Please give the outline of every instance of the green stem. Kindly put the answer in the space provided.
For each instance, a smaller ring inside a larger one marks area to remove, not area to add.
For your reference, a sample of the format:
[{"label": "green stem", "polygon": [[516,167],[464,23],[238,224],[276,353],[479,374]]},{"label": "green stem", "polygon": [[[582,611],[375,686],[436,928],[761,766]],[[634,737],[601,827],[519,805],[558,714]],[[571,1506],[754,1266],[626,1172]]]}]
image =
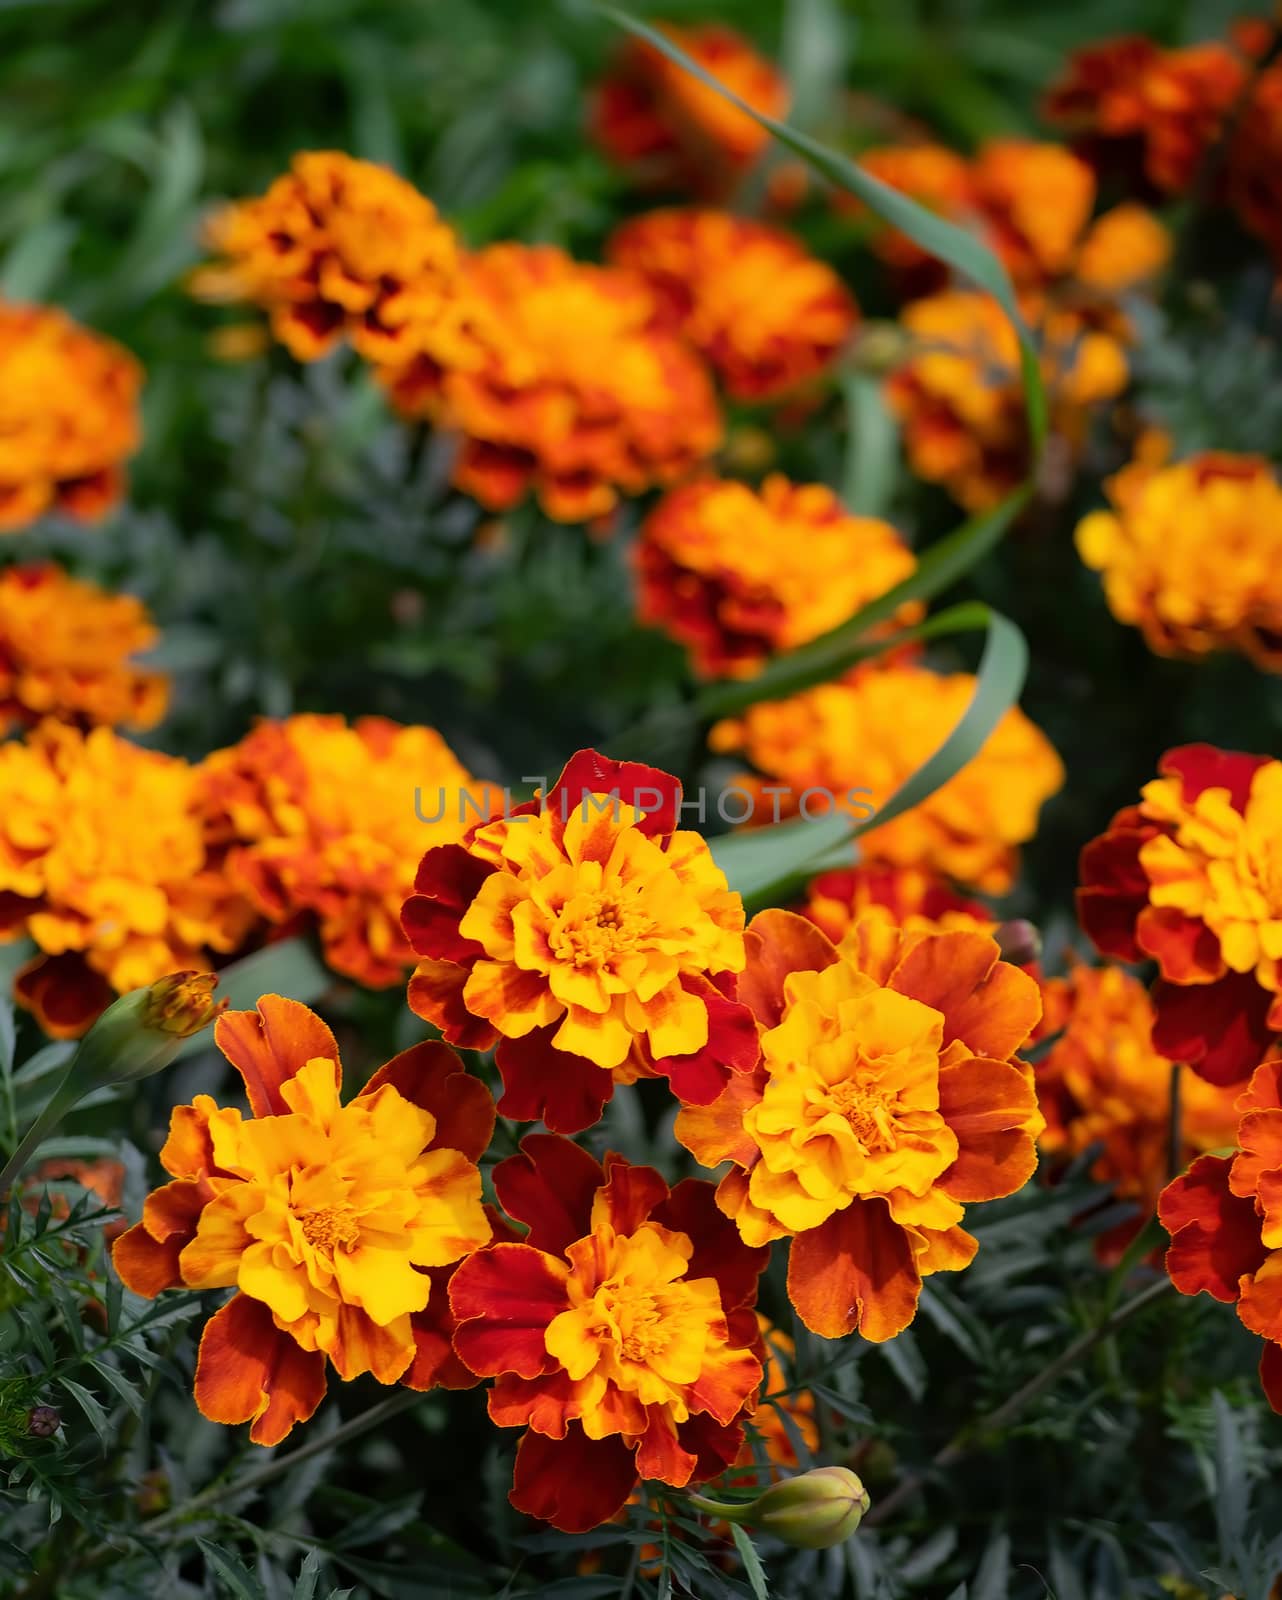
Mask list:
[{"label": "green stem", "polygon": [[687,1503],[704,1514],[733,1523],[742,1523],[747,1521],[753,1508],[754,1502],[731,1503],[718,1502],[689,1491],[685,1497]]}]

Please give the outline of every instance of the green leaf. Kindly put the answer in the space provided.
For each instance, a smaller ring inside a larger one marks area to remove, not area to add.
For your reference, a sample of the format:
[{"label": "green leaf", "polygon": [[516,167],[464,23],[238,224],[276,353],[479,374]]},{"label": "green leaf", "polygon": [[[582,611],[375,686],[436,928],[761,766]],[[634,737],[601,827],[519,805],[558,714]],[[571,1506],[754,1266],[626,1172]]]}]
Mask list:
[{"label": "green leaf", "polygon": [[112,1446],[112,1434],[108,1417],[97,1399],[86,1389],[69,1378],[60,1377],[58,1381],[61,1387],[72,1395],[99,1437],[105,1450],[110,1450]]},{"label": "green leaf", "polygon": [[307,1556],[300,1571],[293,1590],[292,1600],[313,1600],[321,1570],[321,1559],[318,1553],[313,1550]]},{"label": "green leaf", "polygon": [[[230,965],[219,974],[217,995],[226,997],[232,1010],[252,1010],[263,993],[275,993],[307,1004],[318,999],[332,983],[331,976],[318,960],[307,940],[296,938],[271,944]],[[185,1041],[178,1053],[178,1059],[209,1047],[212,1037],[207,1029]]]},{"label": "green leaf", "polygon": [[847,452],[843,475],[841,498],[849,510],[861,516],[884,517],[893,491],[898,464],[898,427],[885,403],[882,384],[865,373],[851,372],[842,378],[847,420]]},{"label": "green leaf", "polygon": [[1034,455],[1039,453],[1046,435],[1047,411],[1036,346],[1018,308],[1014,291],[1004,266],[978,236],[938,216],[876,178],[851,161],[784,122],[756,110],[700,66],[667,36],[626,12],[597,0],[596,9],[624,30],[641,39],[744,112],[836,186],[854,194],[878,216],[997,300],[1016,328],[1020,342],[1022,375]]},{"label": "green leaf", "polygon": [[219,1579],[227,1592],[242,1600],[265,1600],[265,1593],[260,1584],[238,1559],[203,1538],[197,1538],[196,1542],[204,1557],[208,1572]]},{"label": "green leaf", "polygon": [[767,1578],[758,1553],[748,1533],[739,1524],[731,1524],[731,1532],[735,1545],[744,1567],[755,1600],[769,1600],[769,1591]]}]

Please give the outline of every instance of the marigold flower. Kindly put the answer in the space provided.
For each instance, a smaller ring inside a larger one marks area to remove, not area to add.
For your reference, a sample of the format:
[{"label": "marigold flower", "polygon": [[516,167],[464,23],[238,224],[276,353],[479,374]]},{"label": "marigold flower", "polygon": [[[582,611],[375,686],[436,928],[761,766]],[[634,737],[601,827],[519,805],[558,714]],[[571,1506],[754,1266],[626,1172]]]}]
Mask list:
[{"label": "marigold flower", "polygon": [[[751,676],[771,653],[793,649],[832,629],[912,574],[916,561],[889,523],[848,513],[830,489],[818,484],[798,485],[775,473],[757,491],[739,482],[712,479],[670,490],[646,520],[635,552],[640,585],[638,612],[640,622],[661,627],[690,650],[695,670],[704,676]],[[906,607],[899,620],[914,621],[921,608]]]},{"label": "marigold flower", "polygon": [[652,290],[633,273],[576,262],[556,247],[500,243],[467,258],[459,301],[462,332],[444,348],[424,348],[420,330],[434,331],[431,317],[412,326],[406,340],[410,359],[385,363],[379,374],[398,410],[411,417],[424,417],[463,436],[453,482],[492,511],[507,509],[533,490],[549,517],[566,522],[604,517],[621,497],[674,482],[715,451],[721,440],[721,420],[709,377],[698,357],[674,334],[656,325],[657,304]]},{"label": "marigold flower", "polygon": [[1112,509],[1092,512],[1077,526],[1076,545],[1085,565],[1102,572],[1108,606],[1117,620],[1139,627],[1151,649],[1161,655],[1203,656],[1218,649],[1237,649],[1265,670],[1282,671],[1282,492],[1270,464],[1262,458],[1207,452],[1158,470],[1135,462],[1106,483]]},{"label": "marigold flower", "polygon": [[42,952],[22,968],[15,981],[15,995],[54,1037],[78,1037],[114,997],[178,970],[208,967],[206,951],[231,952],[246,932],[253,913],[210,859],[202,826],[196,770],[180,759],[134,746],[103,727],[87,732],[46,720],[21,741],[0,744],[0,940],[27,934]]},{"label": "marigold flower", "polygon": [[496,1059],[506,1089],[499,1110],[518,1121],[540,1119],[557,1132],[577,1132],[597,1121],[616,1080],[663,1073],[685,1099],[712,1099],[731,1073],[752,1070],[757,1042],[750,1012],[734,1000],[734,976],[743,966],[743,909],[699,834],[677,829],[682,789],[676,779],[655,770],[582,751],[572,758],[546,797],[473,829],[462,843],[428,849],[403,914],[405,934],[422,960],[408,988],[411,1007],[459,1046],[484,1049],[498,1041]]},{"label": "marigold flower", "polygon": [[454,315],[452,296],[459,269],[459,248],[453,231],[438,215],[431,201],[387,168],[333,151],[297,153],[289,169],[260,197],[231,203],[215,213],[206,224],[206,241],[222,260],[196,271],[189,284],[197,297],[220,302],[252,302],[268,312],[274,336],[300,361],[314,361],[347,337],[357,351],[372,361],[392,361],[403,352],[410,326]]},{"label": "marigold flower", "polygon": [[492,809],[485,791],[458,762],[436,730],[366,716],[349,726],[341,716],[302,714],[278,722],[262,721],[237,745],[209,756],[200,769],[201,794],[210,840],[227,849],[225,871],[259,913],[278,925],[302,915],[316,918],[327,963],[337,971],[371,988],[401,983],[415,958],[400,929],[400,908],[413,886],[415,865],[427,843],[454,843]]},{"label": "marigold flower", "polygon": [[1119,810],[1105,833],[1089,843],[1082,852],[1077,903],[1081,924],[1102,954],[1129,963],[1155,958],[1160,974],[1153,987],[1155,1048],[1169,1060],[1186,1063],[1211,1083],[1223,1085],[1243,1081],[1282,1034],[1282,866],[1278,848],[1282,810],[1282,762],[1200,744],[1171,749],[1159,762],[1160,777],[1145,786],[1140,803]]},{"label": "marigold flower", "polygon": [[[1074,964],[1067,976],[1043,982],[1044,1035],[1060,1034],[1036,1068],[1036,1085],[1047,1124],[1040,1141],[1044,1153],[1072,1158],[1097,1145],[1101,1148],[1091,1174],[1100,1182],[1112,1184],[1118,1197],[1137,1200],[1145,1216],[1151,1215],[1168,1176],[1171,1105],[1171,1064],[1152,1045],[1153,1007],[1145,985],[1120,967]],[[1180,1136],[1185,1160],[1233,1143],[1238,1120],[1234,1109],[1237,1093],[1185,1073],[1179,1092]]]},{"label": "marigold flower", "polygon": [[[851,796],[871,796],[871,804],[882,804],[941,746],[972,700],[976,680],[969,674],[941,675],[913,662],[898,662],[859,669],[840,682],[825,684],[783,701],[756,703],[740,719],[721,722],[712,729],[711,744],[718,751],[742,750],[760,774],[787,787],[778,814],[798,809],[809,816],[830,808],[852,809]],[[1018,845],[1034,836],[1040,806],[1063,785],[1064,767],[1044,735],[1016,708],[1008,710],[976,757],[917,807],[861,836],[861,850],[871,862],[931,871],[988,893],[1004,893],[1013,881]]]},{"label": "marigold flower", "polygon": [[752,1309],[767,1251],[745,1247],[714,1202],[712,1184],[688,1179],[671,1191],[656,1171],[607,1154],[604,1167],[565,1138],[535,1134],[493,1172],[502,1209],[530,1227],[525,1241],[484,1248],[457,1269],[449,1286],[456,1354],[473,1373],[497,1379],[489,1396],[489,1415],[501,1427],[526,1427],[517,1452],[511,1501],[516,1508],[570,1532],[585,1531],[615,1516],[642,1477],[680,1487],[718,1475],[734,1460],[743,1440],[742,1418],[750,1411],[761,1382],[760,1342]]},{"label": "marigold flower", "polygon": [[252,1117],[219,1106],[207,1094],[175,1109],[160,1160],[173,1181],[149,1195],[140,1220],[115,1243],[112,1262],[129,1289],[150,1298],[169,1288],[238,1290],[204,1327],[194,1382],[196,1405],[210,1421],[251,1424],[251,1440],[273,1446],[315,1411],[326,1391],[326,1358],[345,1381],[368,1372],[384,1383],[403,1382],[416,1389],[469,1386],[473,1378],[450,1360],[441,1331],[449,1267],[491,1239],[477,1163],[493,1132],[494,1106],[484,1085],[466,1074],[454,1052],[436,1041],[416,1045],[383,1066],[349,1104],[340,1104],[341,1066],[332,1033],[321,1019],[297,1002],[267,994],[253,1012],[224,1013],[215,1026],[215,1042],[243,1079]]},{"label": "marigold flower", "polygon": [[124,464],[140,445],[139,394],[143,371],[130,353],[114,342],[79,325],[59,309],[0,302],[0,532],[19,530],[53,509],[83,521],[97,520],[113,506],[124,492]]},{"label": "marigold flower", "polygon": [[641,275],[654,290],[664,321],[682,334],[709,361],[732,398],[754,402],[788,393],[827,368],[853,332],[858,316],[856,304],[836,273],[825,263],[810,255],[799,240],[781,229],[722,211],[671,209],[648,213],[623,224],[611,237],[607,255],[615,265]]},{"label": "marigold flower", "polygon": [[803,914],[838,944],[856,923],[868,917],[880,918],[910,933],[932,933],[959,930],[993,933],[997,922],[988,908],[981,902],[958,893],[947,882],[922,868],[863,863],[855,867],[836,869],[819,875],[809,884]]},{"label": "marigold flower", "polygon": [[[629,41],[598,89],[591,116],[594,136],[609,156],[650,183],[683,187],[711,197],[728,194],[769,143],[769,134],[753,118],[644,41]],[[780,72],[733,29],[716,23],[686,28],[665,25],[661,31],[742,101],[764,114],[780,119],[788,113],[789,90]]]},{"label": "marigold flower", "polygon": [[53,562],[8,567],[0,576],[0,731],[32,725],[45,716],[86,726],[101,724],[149,728],[162,718],[169,688],[165,676],[131,664],[129,657],[152,647],[159,638],[143,603],[131,595],[107,593],[92,583],[74,579]]},{"label": "marigold flower", "polygon": [[816,926],[790,912],[766,911],[750,924],[743,989],[761,1026],[762,1063],[755,1073],[734,1079],[711,1106],[682,1108],[676,1135],[704,1166],[735,1163],[717,1189],[718,1203],[753,1247],[791,1235],[788,1295],[807,1328],[831,1339],[857,1331],[872,1342],[891,1338],[912,1321],[924,1275],[968,1266],[978,1246],[961,1227],[966,1204],[1015,1192],[1034,1171],[1041,1121],[1029,1071],[1013,1057],[1040,1019],[1038,985],[1026,974],[1000,961],[995,941],[980,933],[906,934],[878,919],[862,923],[836,948]]}]

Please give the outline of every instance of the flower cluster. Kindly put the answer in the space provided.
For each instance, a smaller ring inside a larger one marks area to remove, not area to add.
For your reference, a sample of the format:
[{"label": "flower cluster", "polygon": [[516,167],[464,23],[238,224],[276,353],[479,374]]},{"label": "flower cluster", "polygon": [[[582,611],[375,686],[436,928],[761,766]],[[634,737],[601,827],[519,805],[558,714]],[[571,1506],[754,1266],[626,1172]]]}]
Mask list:
[{"label": "flower cluster", "polygon": [[350,727],[338,716],[298,715],[281,722],[263,721],[237,745],[209,756],[200,769],[200,794],[209,842],[225,856],[225,875],[263,917],[278,925],[315,917],[326,959],[332,969],[372,988],[401,983],[414,958],[400,927],[400,909],[412,888],[417,860],[428,842],[455,843],[488,809],[487,797],[432,728],[402,726],[380,718],[362,718]]},{"label": "flower cluster", "polygon": [[[688,648],[695,670],[704,675],[751,676],[769,655],[794,648],[828,631],[911,575],[916,563],[894,528],[881,520],[848,514],[832,491],[819,484],[796,484],[772,474],[757,491],[740,482],[712,478],[679,487],[662,498],[644,524],[636,552],[639,621],[661,627]],[[900,620],[912,620],[916,612],[902,607]]]},{"label": "flower cluster", "polygon": [[131,355],[117,344],[80,326],[58,309],[0,302],[0,532],[19,530],[53,509],[83,521],[99,519],[122,496],[125,463],[138,447],[141,368]]},{"label": "flower cluster", "polygon": [[[882,805],[942,744],[963,715],[976,687],[969,674],[940,675],[912,661],[860,668],[842,682],[826,684],[783,701],[756,703],[740,719],[717,724],[710,737],[715,750],[742,750],[759,773],[788,786],[779,811],[804,804],[811,814],[858,789]],[[1006,713],[975,758],[918,806],[863,835],[860,846],[869,861],[932,871],[985,892],[1004,893],[1013,881],[1018,846],[1034,836],[1040,807],[1064,782],[1064,767],[1044,735],[1015,707]]]},{"label": "flower cluster", "polygon": [[1272,466],[1262,458],[1207,452],[1167,467],[1136,461],[1107,482],[1112,509],[1092,512],[1077,526],[1076,543],[1085,564],[1101,572],[1109,608],[1118,620],[1140,628],[1149,647],[1159,654],[1199,657],[1220,649],[1239,650],[1266,671],[1282,671],[1282,492]]},{"label": "flower cluster", "polygon": [[172,1287],[236,1290],[204,1327],[193,1387],[198,1408],[212,1421],[250,1424],[253,1441],[272,1446],[313,1413],[325,1394],[327,1361],[345,1381],[369,1372],[382,1383],[465,1387],[475,1380],[455,1363],[450,1345],[446,1269],[490,1240],[493,1230],[482,1204],[478,1161],[494,1129],[494,1103],[448,1047],[430,1041],[413,1047],[383,1066],[349,1104],[340,1103],[341,1068],[335,1039],[320,1018],[298,1003],[267,994],[253,1012],[225,1013],[215,1025],[216,1044],[242,1078],[252,1117],[219,1106],[206,1094],[174,1110],[161,1162],[173,1181],[149,1195],[141,1220],[115,1241],[113,1263],[127,1286],[148,1298]]},{"label": "flower cluster", "polygon": [[164,675],[134,664],[129,658],[152,647],[159,637],[143,604],[131,595],[107,593],[94,584],[75,579],[51,562],[8,567],[0,575],[0,732],[34,724],[46,716],[88,727],[98,724],[146,729],[157,723],[165,712],[169,689]]},{"label": "flower cluster", "polygon": [[1155,959],[1153,1044],[1168,1060],[1185,1063],[1214,1085],[1244,1082],[1282,1033],[1282,857],[1279,846],[1282,805],[1282,761],[1192,744],[1167,752],[1159,764],[1159,777],[1144,787],[1140,803],[1119,810],[1106,832],[1083,849],[1078,907],[1081,924],[1102,954],[1128,963]]},{"label": "flower cluster", "polygon": [[740,986],[761,1027],[761,1063],[752,1074],[735,1078],[711,1105],[682,1107],[676,1135],[705,1167],[734,1163],[717,1189],[717,1201],[752,1247],[791,1235],[787,1292],[805,1326],[830,1339],[857,1332],[873,1342],[891,1338],[912,1321],[924,1276],[967,1266],[978,1246],[961,1226],[967,1203],[999,1197],[1021,1187],[1036,1166],[1035,1138],[1043,1127],[1029,1071],[1013,1058],[1039,1022],[1041,1007],[1036,981],[1003,961],[991,937],[966,931],[911,936],[879,918],[859,923],[837,948],[815,925],[786,911],[766,911],[754,919],[747,932],[748,963]]},{"label": "flower cluster", "polygon": [[832,267],[810,255],[796,237],[770,225],[720,211],[675,209],[647,213],[622,225],[608,242],[608,257],[617,265],[639,274],[654,290],[663,322],[675,328],[709,362],[732,398],[749,402],[785,395],[828,367],[851,335],[858,319],[856,305]]}]

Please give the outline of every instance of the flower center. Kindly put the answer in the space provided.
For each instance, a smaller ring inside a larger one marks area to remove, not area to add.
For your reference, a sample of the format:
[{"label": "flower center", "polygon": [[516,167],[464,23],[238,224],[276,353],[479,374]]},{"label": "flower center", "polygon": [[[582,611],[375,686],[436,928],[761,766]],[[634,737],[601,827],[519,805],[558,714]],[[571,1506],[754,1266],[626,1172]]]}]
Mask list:
[{"label": "flower center", "polygon": [[350,1251],[358,1241],[360,1231],[356,1210],[346,1203],[300,1211],[296,1213],[304,1238],[314,1248],[331,1252],[338,1248]]},{"label": "flower center", "polygon": [[620,1352],[624,1359],[636,1362],[645,1362],[667,1344],[668,1335],[665,1331],[660,1310],[652,1294],[624,1289],[606,1293],[606,1302],[612,1320],[619,1331]]},{"label": "flower center", "polygon": [[615,899],[607,897],[577,896],[564,907],[549,934],[549,943],[554,956],[561,962],[581,968],[605,968],[618,957],[633,952],[642,938],[650,931],[651,923],[636,908],[623,906]]},{"label": "flower center", "polygon": [[896,1141],[890,1112],[884,1095],[857,1082],[844,1081],[833,1085],[827,1096],[828,1105],[846,1119],[858,1141],[868,1150],[895,1148]]}]

